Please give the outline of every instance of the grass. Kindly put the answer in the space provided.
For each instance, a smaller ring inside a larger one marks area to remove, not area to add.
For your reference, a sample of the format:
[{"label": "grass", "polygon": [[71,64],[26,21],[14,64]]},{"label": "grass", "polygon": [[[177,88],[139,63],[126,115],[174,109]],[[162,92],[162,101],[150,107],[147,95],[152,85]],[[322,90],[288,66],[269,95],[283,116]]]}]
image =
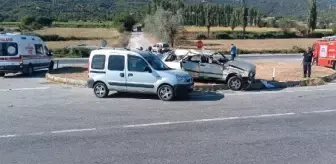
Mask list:
[{"label": "grass", "polygon": [[[259,50],[257,51],[266,50],[277,50],[292,49],[294,45],[295,46],[305,49],[309,46],[312,46],[313,42],[317,39],[269,39],[257,40],[252,39],[248,40],[204,40],[203,42],[205,46],[205,49],[220,50],[228,50],[230,46],[230,44],[234,44],[240,49],[248,50],[250,51],[254,51]],[[188,42],[183,42],[182,41],[180,45],[177,45],[182,48],[196,48],[194,41],[192,40]]]},{"label": "grass", "polygon": [[72,37],[96,38],[100,38],[105,39],[114,38],[118,36],[120,36],[120,34],[116,29],[110,28],[45,28],[45,29],[33,31],[36,33],[42,35],[58,35],[64,37],[69,37],[74,36]]},{"label": "grass", "polygon": [[[265,27],[261,28],[257,27],[248,27],[247,26],[246,31],[253,32],[278,32],[282,30],[279,28],[275,28]],[[184,29],[188,32],[207,32],[207,28],[206,27],[196,26],[185,26]],[[215,26],[210,28],[210,32],[231,31],[232,31],[230,27],[227,27]],[[319,32],[330,32],[333,30],[331,29],[317,29],[314,31]],[[233,30],[236,31],[241,31],[244,29],[241,27],[237,27]],[[297,31],[294,29],[292,29],[292,31]]]}]

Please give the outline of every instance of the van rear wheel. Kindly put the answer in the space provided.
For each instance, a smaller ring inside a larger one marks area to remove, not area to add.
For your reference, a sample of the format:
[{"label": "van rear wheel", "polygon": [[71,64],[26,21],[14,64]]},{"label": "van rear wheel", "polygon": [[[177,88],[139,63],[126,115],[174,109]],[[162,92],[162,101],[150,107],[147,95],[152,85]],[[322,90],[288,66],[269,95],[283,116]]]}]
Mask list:
[{"label": "van rear wheel", "polygon": [[95,84],[93,88],[94,92],[94,93],[96,96],[96,97],[100,98],[104,98],[108,96],[109,92],[108,88],[107,87],[104,83],[100,82],[99,82]]},{"label": "van rear wheel", "polygon": [[27,76],[32,76],[34,72],[34,68],[30,65],[24,70],[23,74]]},{"label": "van rear wheel", "polygon": [[5,75],[5,73],[3,71],[1,74],[0,72],[0,77],[4,77]]},{"label": "van rear wheel", "polygon": [[174,99],[174,95],[175,95],[173,87],[172,87],[169,85],[165,85],[167,84],[160,86],[157,93],[159,98],[164,101],[170,101]]}]

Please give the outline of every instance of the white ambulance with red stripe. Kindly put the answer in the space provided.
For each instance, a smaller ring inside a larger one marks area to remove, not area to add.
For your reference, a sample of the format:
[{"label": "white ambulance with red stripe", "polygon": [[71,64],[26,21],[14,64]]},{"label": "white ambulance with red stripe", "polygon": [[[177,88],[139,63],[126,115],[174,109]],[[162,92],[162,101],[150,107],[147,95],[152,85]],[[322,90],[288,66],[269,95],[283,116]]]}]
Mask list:
[{"label": "white ambulance with red stripe", "polygon": [[48,49],[46,45],[43,40],[36,36],[15,34],[9,33],[0,33],[0,76],[4,76],[7,73],[16,73],[21,72],[26,75],[31,76],[34,71],[47,68],[50,70],[52,70],[54,66],[54,62],[52,60],[52,53]]}]

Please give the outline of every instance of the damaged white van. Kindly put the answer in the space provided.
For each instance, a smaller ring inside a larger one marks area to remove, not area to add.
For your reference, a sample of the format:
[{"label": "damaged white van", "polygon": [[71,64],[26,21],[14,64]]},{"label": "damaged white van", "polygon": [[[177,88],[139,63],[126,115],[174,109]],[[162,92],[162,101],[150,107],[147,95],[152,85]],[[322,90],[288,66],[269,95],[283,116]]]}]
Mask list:
[{"label": "damaged white van", "polygon": [[36,36],[24,35],[8,33],[0,33],[0,76],[5,76],[6,73],[16,73],[21,72],[26,75],[30,76],[37,70],[48,68],[51,71],[54,67],[54,63],[51,58],[53,54],[48,49],[46,45],[40,38]]}]

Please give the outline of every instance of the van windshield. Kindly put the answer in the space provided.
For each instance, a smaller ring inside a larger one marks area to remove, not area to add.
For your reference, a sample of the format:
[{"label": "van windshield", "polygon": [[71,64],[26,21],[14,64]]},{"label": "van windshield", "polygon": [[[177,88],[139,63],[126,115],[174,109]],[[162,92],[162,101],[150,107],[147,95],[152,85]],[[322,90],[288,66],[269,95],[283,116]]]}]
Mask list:
[{"label": "van windshield", "polygon": [[169,44],[164,43],[163,46],[163,48],[169,48]]},{"label": "van windshield", "polygon": [[151,66],[153,69],[158,70],[171,70],[171,68],[166,65],[165,64],[165,63],[160,60],[157,56],[150,54],[146,55],[142,55],[145,59]]},{"label": "van windshield", "polygon": [[7,42],[5,43],[0,43],[0,56],[14,56],[18,54],[18,45],[15,43]]}]

